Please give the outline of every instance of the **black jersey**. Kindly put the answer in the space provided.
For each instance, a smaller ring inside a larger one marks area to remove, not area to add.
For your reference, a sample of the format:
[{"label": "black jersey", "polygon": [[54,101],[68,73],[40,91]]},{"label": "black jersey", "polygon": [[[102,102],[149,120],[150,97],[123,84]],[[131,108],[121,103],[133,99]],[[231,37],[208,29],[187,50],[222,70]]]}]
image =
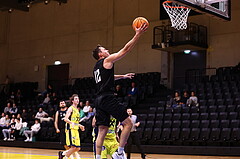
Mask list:
[{"label": "black jersey", "polygon": [[98,60],[94,68],[94,72],[93,73],[97,88],[97,94],[100,95],[106,93],[113,93],[114,91],[114,66],[110,69],[105,69],[103,66],[104,59]]},{"label": "black jersey", "polygon": [[64,119],[66,115],[67,110],[64,111],[58,110],[58,128],[61,129],[65,129],[65,127],[66,121],[65,123]]}]

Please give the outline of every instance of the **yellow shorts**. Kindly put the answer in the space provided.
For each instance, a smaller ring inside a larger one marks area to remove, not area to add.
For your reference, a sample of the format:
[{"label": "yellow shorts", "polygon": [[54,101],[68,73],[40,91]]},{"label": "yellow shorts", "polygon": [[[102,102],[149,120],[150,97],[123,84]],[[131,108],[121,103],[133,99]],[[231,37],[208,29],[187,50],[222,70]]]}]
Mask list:
[{"label": "yellow shorts", "polygon": [[80,140],[79,131],[76,129],[68,129],[70,130],[66,130],[66,145],[69,146],[80,147]]},{"label": "yellow shorts", "polygon": [[112,140],[106,139],[105,138],[103,145],[102,151],[101,154],[101,158],[107,158],[108,155],[112,156],[115,151],[116,153],[116,151],[118,148],[119,144],[116,139],[110,139]]}]

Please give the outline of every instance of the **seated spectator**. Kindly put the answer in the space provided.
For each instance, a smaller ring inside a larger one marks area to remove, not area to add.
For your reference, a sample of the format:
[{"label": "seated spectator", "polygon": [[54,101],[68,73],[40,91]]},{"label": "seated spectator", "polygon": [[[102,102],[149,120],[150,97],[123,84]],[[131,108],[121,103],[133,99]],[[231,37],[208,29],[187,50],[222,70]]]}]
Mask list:
[{"label": "seated spectator", "polygon": [[50,98],[48,92],[43,102],[43,104],[48,104],[50,102]]},{"label": "seated spectator", "polygon": [[21,117],[22,115],[22,120],[23,122],[27,122],[28,120],[28,112],[27,114],[26,109],[23,109],[22,112]]},{"label": "seated spectator", "polygon": [[39,120],[37,118],[35,121],[35,124],[31,126],[31,129],[29,130],[25,130],[24,133],[25,137],[26,135],[26,140],[23,141],[28,142],[32,142],[32,139],[33,135],[37,134],[41,127],[40,126]]},{"label": "seated spectator", "polygon": [[5,128],[9,126],[10,124],[10,119],[8,114],[6,114],[4,118],[3,116],[1,119],[1,123],[2,122],[0,126],[1,128]]},{"label": "seated spectator", "polygon": [[50,104],[54,106],[54,108],[58,108],[59,99],[58,98],[55,92],[54,92],[50,98]]},{"label": "seated spectator", "polygon": [[5,113],[3,113],[1,114],[0,123],[0,128],[2,124],[3,126],[5,123]]},{"label": "seated spectator", "polygon": [[22,120],[21,114],[17,114],[15,121],[15,123],[18,118],[22,124],[23,121]]},{"label": "seated spectator", "polygon": [[12,91],[10,96],[9,99],[13,104],[15,101],[15,93]]},{"label": "seated spectator", "polygon": [[22,127],[22,122],[21,124],[20,119],[13,119],[11,120],[11,124],[7,129],[3,129],[2,131],[4,136],[4,141],[8,140],[9,141],[13,141],[20,136],[19,135],[19,134]]},{"label": "seated spectator", "polygon": [[195,97],[195,92],[193,91],[192,90],[191,95],[188,101],[187,100],[187,105],[190,106],[198,106],[199,104],[198,103],[198,99],[196,95]]},{"label": "seated spectator", "polygon": [[90,106],[88,114],[84,117],[80,119],[80,122],[86,122],[91,119],[92,119],[93,116],[94,118],[95,112],[93,112],[93,108],[91,107]]},{"label": "seated spectator", "polygon": [[6,140],[11,141],[11,137],[12,131],[14,127],[15,123],[15,119],[13,118],[12,117],[10,124],[10,126],[9,124],[6,128],[5,127],[2,131],[4,138],[3,140],[6,141]]},{"label": "seated spectator", "polygon": [[179,102],[183,105],[181,106],[186,106],[186,104],[189,98],[188,92],[186,91],[184,91],[182,98],[181,96],[181,101]]},{"label": "seated spectator", "polygon": [[170,106],[174,107],[179,106],[180,106],[181,101],[181,97],[177,91],[174,93],[174,97],[170,99]]},{"label": "seated spectator", "polygon": [[16,115],[18,111],[18,109],[15,103],[13,103],[13,107],[11,108],[10,109],[9,113],[12,114]]},{"label": "seated spectator", "polygon": [[78,107],[80,114],[80,119],[86,116],[83,110],[84,106],[83,107],[83,102],[81,102],[83,101],[79,102],[79,107]]},{"label": "seated spectator", "polygon": [[39,110],[35,116],[35,118],[40,120],[40,122],[47,121],[53,120],[52,119],[52,118],[47,116],[49,115],[44,111],[43,110],[42,108],[39,108]]},{"label": "seated spectator", "polygon": [[[1,114],[0,123],[0,132],[1,132],[4,127],[5,121],[5,113],[3,113]],[[2,138],[2,134],[0,133],[0,138]]]},{"label": "seated spectator", "polygon": [[20,134],[19,136],[20,132],[21,128],[22,130],[23,125],[21,121],[21,118],[16,118],[15,123],[14,130],[13,131],[14,135],[13,136],[13,140],[17,139],[18,137],[19,139]]},{"label": "seated spectator", "polygon": [[132,105],[130,106],[136,105],[137,101],[138,89],[136,86],[136,84],[137,83],[133,82],[131,83],[131,87],[129,91],[128,92],[128,102],[127,100],[128,106]]},{"label": "seated spectator", "polygon": [[83,112],[87,114],[89,112],[90,108],[91,108],[90,103],[89,101],[86,101],[86,104],[83,108]]},{"label": "seated spectator", "polygon": [[16,95],[16,102],[19,106],[21,104],[23,96],[22,98],[22,95],[20,88],[19,90],[18,88]]},{"label": "seated spectator", "polygon": [[4,108],[4,112],[5,114],[9,114],[9,112],[11,108],[11,104],[12,103],[8,102],[6,107]]},{"label": "seated spectator", "polygon": [[123,99],[124,95],[120,85],[117,85],[115,88],[114,94],[117,99],[121,102],[123,101]]}]

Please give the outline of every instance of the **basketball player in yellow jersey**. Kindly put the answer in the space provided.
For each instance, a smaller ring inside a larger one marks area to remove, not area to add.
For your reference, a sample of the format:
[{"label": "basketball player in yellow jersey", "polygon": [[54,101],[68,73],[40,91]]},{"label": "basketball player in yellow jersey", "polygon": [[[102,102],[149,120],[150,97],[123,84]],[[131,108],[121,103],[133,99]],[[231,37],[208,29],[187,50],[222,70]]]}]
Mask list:
[{"label": "basketball player in yellow jersey", "polygon": [[[66,143],[70,148],[70,149],[59,154],[59,159],[62,159],[64,156],[64,159],[68,159],[68,157],[72,154],[79,151],[80,149],[80,140],[79,133],[78,129],[80,128],[83,132],[85,129],[83,125],[79,124],[80,119],[80,115],[78,109],[77,110],[77,106],[79,103],[79,98],[77,94],[73,94],[71,98],[72,105],[68,108],[64,121],[66,122]],[[80,158],[79,156],[78,158]]]},{"label": "basketball player in yellow jersey", "polygon": [[[113,153],[118,149],[119,144],[117,140],[116,130],[117,128],[117,120],[111,116],[110,121],[110,126],[108,131],[106,135],[104,140],[101,154],[101,158],[103,159],[107,159],[109,157],[107,156],[112,157]],[[94,116],[92,123],[93,128],[94,127],[93,131],[93,135],[94,151],[94,158],[96,154],[95,142],[98,134],[98,127],[95,127],[96,120]],[[125,152],[123,152],[124,154],[125,156]]]}]

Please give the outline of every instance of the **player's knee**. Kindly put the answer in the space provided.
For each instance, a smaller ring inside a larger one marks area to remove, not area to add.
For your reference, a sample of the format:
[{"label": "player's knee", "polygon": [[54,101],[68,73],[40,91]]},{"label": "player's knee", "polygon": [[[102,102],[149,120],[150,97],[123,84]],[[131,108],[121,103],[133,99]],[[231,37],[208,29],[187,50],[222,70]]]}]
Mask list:
[{"label": "player's knee", "polygon": [[80,147],[76,147],[76,151],[80,151],[81,148]]},{"label": "player's knee", "polygon": [[122,123],[123,123],[124,127],[127,127],[131,129],[133,125],[133,124],[130,118],[126,118]]}]

